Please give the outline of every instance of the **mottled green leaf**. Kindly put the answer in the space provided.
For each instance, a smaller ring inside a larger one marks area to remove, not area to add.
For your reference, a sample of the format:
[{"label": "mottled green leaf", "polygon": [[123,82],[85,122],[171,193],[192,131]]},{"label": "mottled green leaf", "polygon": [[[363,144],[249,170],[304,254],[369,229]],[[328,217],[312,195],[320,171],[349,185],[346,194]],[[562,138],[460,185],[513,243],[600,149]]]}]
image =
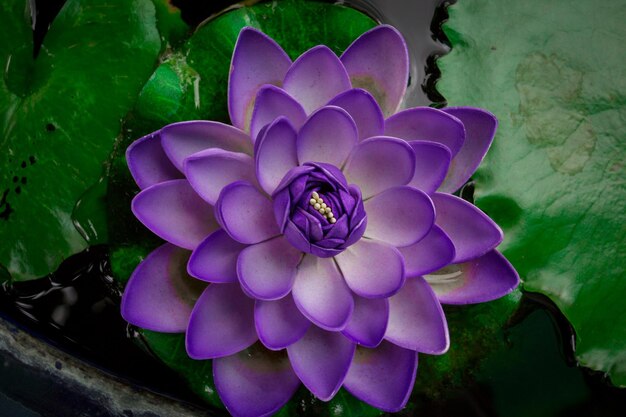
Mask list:
[{"label": "mottled green leaf", "polygon": [[0,85],[0,234],[0,261],[15,280],[26,280],[42,276],[54,271],[63,259],[84,249],[91,234],[81,235],[74,225],[72,214],[75,204],[88,188],[97,183],[120,128],[120,121],[133,105],[140,90],[154,68],[161,46],[153,4],[147,0],[122,1],[68,0],[53,23],[36,60],[32,56],[33,49],[26,0],[8,0],[0,5],[0,26],[4,32],[0,42],[0,62],[5,73]]},{"label": "mottled green leaf", "polygon": [[452,53],[439,61],[443,73],[439,89],[452,105],[472,105],[487,108],[499,117],[500,127],[492,149],[475,177],[477,204],[505,228],[504,252],[520,272],[526,289],[544,293],[554,300],[575,327],[577,338],[577,356],[582,364],[608,373],[615,385],[626,386],[626,281],[624,277],[626,262],[626,198],[624,128],[626,117],[626,68],[622,46],[626,38],[626,5],[621,0],[608,0],[604,2],[555,0],[548,2],[537,0],[515,1],[462,0],[450,8],[451,18],[446,30],[453,44]]}]

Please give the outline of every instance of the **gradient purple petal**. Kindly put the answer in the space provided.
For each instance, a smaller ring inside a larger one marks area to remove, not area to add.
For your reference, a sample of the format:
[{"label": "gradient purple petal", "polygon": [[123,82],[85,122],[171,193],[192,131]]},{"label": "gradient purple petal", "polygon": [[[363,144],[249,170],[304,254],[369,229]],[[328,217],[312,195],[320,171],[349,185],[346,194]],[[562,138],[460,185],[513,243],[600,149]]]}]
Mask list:
[{"label": "gradient purple petal", "polygon": [[387,412],[397,412],[403,409],[408,401],[416,378],[418,359],[417,352],[402,348],[385,341],[381,345],[374,349],[358,347],[356,351],[350,368],[344,382],[344,387],[357,398],[375,407]]},{"label": "gradient purple petal", "polygon": [[403,288],[395,295],[389,299],[390,305],[389,321],[385,336],[387,340],[403,348],[430,354],[443,354],[449,349],[449,337],[446,319],[439,301],[427,282],[421,277],[415,277],[407,280]]},{"label": "gradient purple petal", "polygon": [[230,75],[228,85],[228,108],[232,125],[249,133],[255,98],[259,89],[266,84],[280,85],[291,65],[291,60],[279,45],[272,39],[257,29],[246,27],[240,33],[232,57]]},{"label": "gradient purple petal", "polygon": [[368,217],[368,223],[364,236],[383,241],[398,247],[408,246],[421,240],[431,229],[435,220],[435,211],[434,206],[427,194],[415,188],[407,186],[400,186],[388,189],[366,201],[364,207]]},{"label": "gradient purple petal", "polygon": [[306,387],[317,397],[323,401],[328,401],[334,397],[344,380],[355,352],[355,344],[338,332],[329,332],[312,325],[303,338],[286,349],[292,366],[296,374]]},{"label": "gradient purple petal", "polygon": [[357,127],[359,141],[372,137],[382,135],[384,131],[384,117],[381,110],[373,96],[368,91],[361,89],[352,89],[340,94],[331,100],[327,105],[341,107],[348,112],[353,119]]},{"label": "gradient purple petal", "polygon": [[187,270],[190,275],[201,280],[216,283],[233,283],[238,281],[236,268],[237,264],[237,259],[240,253],[247,246],[232,239],[223,229],[219,229],[203,240],[192,253],[187,266]]},{"label": "gradient purple petal", "polygon": [[348,113],[343,108],[332,106],[325,106],[313,113],[298,132],[297,142],[297,153],[300,164],[308,162],[320,162],[330,164],[340,168],[352,151],[357,142],[358,136],[356,125]]},{"label": "gradient purple petal", "polygon": [[192,155],[185,160],[184,165],[185,176],[198,195],[210,204],[215,205],[222,190],[225,186],[235,181],[244,180],[252,183],[256,182],[254,165],[254,161],[249,155],[227,151],[217,148],[201,151]]},{"label": "gradient purple petal", "polygon": [[335,257],[346,282],[352,291],[365,298],[379,298],[388,297],[396,293],[401,288],[405,280],[404,261],[398,249],[386,243],[369,239],[362,239]]},{"label": "gradient purple petal", "polygon": [[298,267],[296,279],[292,291],[294,300],[298,308],[307,318],[320,327],[329,330],[339,330],[345,327],[354,309],[354,300],[341,274],[333,260],[329,258],[319,258],[313,255],[306,255]]},{"label": "gradient purple petal", "polygon": [[254,301],[243,293],[238,284],[210,284],[198,300],[191,314],[186,335],[186,346],[187,354],[193,359],[210,359],[222,357],[234,354],[250,346],[258,340],[254,323]]},{"label": "gradient purple petal", "polygon": [[143,189],[158,183],[170,180],[183,178],[182,174],[170,161],[162,148],[161,143],[160,132],[155,132],[135,141],[129,146],[126,152],[126,158],[130,172],[140,189]]},{"label": "gradient purple petal", "polygon": [[167,333],[184,333],[189,323],[189,317],[196,301],[207,285],[188,276],[185,270],[185,266],[190,253],[171,244],[167,243],[152,251],[137,267],[131,276],[123,294],[121,306],[121,313],[123,318],[130,323],[145,329]]},{"label": "gradient purple petal", "polygon": [[364,200],[394,186],[405,185],[413,178],[415,170],[415,155],[411,146],[406,142],[397,138],[385,137],[374,137],[361,142],[355,147],[346,164],[344,172],[349,182],[359,186]]},{"label": "gradient purple petal", "polygon": [[454,245],[450,239],[440,227],[434,225],[426,236],[415,244],[409,246],[398,248],[404,258],[406,273],[406,277],[412,277],[419,276],[430,273],[444,267],[452,262],[455,256],[455,250]]},{"label": "gradient purple petal", "polygon": [[452,193],[458,190],[471,176],[480,164],[491,145],[496,132],[498,122],[495,116],[489,112],[481,109],[469,107],[450,107],[442,110],[445,112],[459,119],[464,125],[466,132],[466,138],[462,148],[452,161],[449,171],[444,182],[441,186],[440,191]]},{"label": "gradient purple petal", "polygon": [[456,253],[453,263],[459,263],[476,258],[495,248],[503,240],[503,233],[497,224],[475,206],[460,198],[449,194],[435,193],[431,197],[435,205],[437,216],[436,223],[448,236],[454,244]]},{"label": "gradient purple petal", "polygon": [[306,119],[306,112],[300,104],[284,90],[273,85],[265,85],[259,91],[257,95],[252,116],[251,125],[251,138],[255,141],[258,137],[260,131],[264,127],[271,123],[279,117],[286,117],[289,121],[297,130],[302,126]]},{"label": "gradient purple petal", "polygon": [[298,166],[298,161],[296,147],[296,139],[297,135],[296,131],[287,118],[283,117],[279,117],[267,127],[257,141],[255,154],[256,174],[259,182],[261,186],[268,194],[272,194],[287,172],[292,168]]},{"label": "gradient purple petal", "polygon": [[249,136],[244,132],[232,126],[217,122],[211,121],[188,121],[171,124],[164,127],[161,131],[161,143],[166,154],[173,164],[183,173],[184,167],[184,160],[189,156],[203,150],[213,148],[220,148],[228,151],[244,153],[251,155],[253,150],[252,143]]},{"label": "gradient purple petal", "polygon": [[248,247],[240,253],[237,263],[237,271],[240,283],[247,293],[260,300],[275,300],[283,297],[288,294],[292,287],[296,274],[296,268],[301,258],[301,252],[295,249],[282,235],[274,238]]},{"label": "gradient purple petal", "polygon": [[172,180],[156,184],[140,192],[132,201],[131,208],[135,216],[151,231],[163,239],[179,247],[192,250],[205,238],[220,227],[214,216],[212,207],[198,196],[186,180],[181,180]]},{"label": "gradient purple petal", "polygon": [[337,56],[327,47],[322,44],[307,51],[298,58],[289,69],[284,79],[283,88],[300,103],[308,114],[327,103],[335,96],[351,88],[350,80],[345,68]]},{"label": "gradient purple petal", "polygon": [[300,340],[305,334],[311,323],[307,318],[300,313],[292,297],[286,296],[279,300],[273,301],[267,301],[257,300],[255,304],[255,324],[260,341],[269,349],[274,350],[281,350]]},{"label": "gradient purple petal", "polygon": [[234,239],[241,243],[252,244],[263,241],[280,234],[275,220],[271,201],[248,182],[239,181],[230,184],[222,190],[215,208],[218,220],[226,232]]},{"label": "gradient purple petal", "polygon": [[374,28],[360,36],[348,47],[340,58],[349,74],[353,86],[366,89],[376,98],[386,116],[393,114],[398,108],[405,94],[408,82],[409,70],[409,57],[407,47],[404,39],[397,29],[387,25],[382,25]]},{"label": "gradient purple petal", "polygon": [[470,304],[486,302],[500,298],[514,290],[519,285],[519,276],[514,268],[503,255],[493,250],[480,257],[461,264],[454,264],[425,277],[437,296],[440,302],[446,304]]},{"label": "gradient purple petal", "polygon": [[447,174],[450,165],[451,155],[450,150],[445,146],[438,143],[425,141],[410,141],[409,143],[415,152],[416,162],[416,167],[414,176],[408,185],[415,187],[429,194],[433,193],[439,188]]},{"label": "gradient purple petal", "polygon": [[458,119],[440,110],[428,107],[415,107],[400,112],[388,118],[385,123],[385,135],[400,138],[409,141],[418,140],[435,142],[443,144],[450,150],[453,157],[457,154],[463,145],[465,138],[465,129],[462,122]]},{"label": "gradient purple petal", "polygon": [[267,417],[272,415],[288,402],[300,385],[300,381],[293,371],[287,355],[283,353],[269,351],[258,346],[254,346],[237,354],[213,360],[213,375],[217,392],[229,413],[234,417]]},{"label": "gradient purple petal", "polygon": [[388,299],[384,298],[378,299],[368,299],[357,296],[354,296],[355,307],[349,323],[342,332],[347,337],[356,343],[368,347],[375,347],[379,345],[383,339],[387,326],[389,314],[389,304]]}]

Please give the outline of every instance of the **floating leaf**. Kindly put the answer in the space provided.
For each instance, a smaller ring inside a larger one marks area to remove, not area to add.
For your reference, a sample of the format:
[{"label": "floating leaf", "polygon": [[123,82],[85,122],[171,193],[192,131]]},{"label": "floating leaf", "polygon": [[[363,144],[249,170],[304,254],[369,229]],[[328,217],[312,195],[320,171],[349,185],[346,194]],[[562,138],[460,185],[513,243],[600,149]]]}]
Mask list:
[{"label": "floating leaf", "polygon": [[504,253],[522,275],[525,289],[544,293],[554,300],[573,325],[577,335],[577,356],[582,364],[608,373],[614,384],[626,387],[626,305],[623,300],[626,289],[624,277],[626,257],[626,187],[624,163],[626,152],[623,141],[626,112],[626,68],[623,57],[623,42],[626,37],[626,8],[621,0],[608,0],[603,3],[529,0],[525,2],[476,0],[460,2],[450,8],[451,19],[445,30],[453,45],[452,53],[439,61],[442,74],[439,89],[452,105],[472,105],[490,109],[501,121],[492,150],[475,176],[477,204],[505,229]]},{"label": "floating leaf", "polygon": [[0,145],[3,151],[0,155],[0,264],[4,265],[14,280],[27,280],[45,275],[55,270],[63,259],[86,248],[88,243],[74,226],[72,215],[75,204],[88,188],[97,183],[120,127],[120,121],[132,106],[141,88],[154,68],[161,46],[153,4],[147,0],[122,1],[112,0],[105,5],[95,0],[68,0],[51,26],[37,59],[33,60],[31,32],[26,2],[22,0],[8,0],[0,5],[0,26],[5,34],[0,41],[0,61],[5,73],[0,85]]}]

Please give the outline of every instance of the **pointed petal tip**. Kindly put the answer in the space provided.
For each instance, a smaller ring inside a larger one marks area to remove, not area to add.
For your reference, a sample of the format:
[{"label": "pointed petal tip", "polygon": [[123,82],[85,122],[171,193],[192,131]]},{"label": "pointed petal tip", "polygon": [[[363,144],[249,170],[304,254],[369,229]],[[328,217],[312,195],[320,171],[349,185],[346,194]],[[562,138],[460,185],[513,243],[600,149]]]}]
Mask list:
[{"label": "pointed petal tip", "polygon": [[328,332],[312,325],[303,338],[286,349],[294,371],[306,387],[318,398],[323,401],[328,401],[336,395],[346,377],[356,349],[356,344],[337,332]]},{"label": "pointed petal tip", "polygon": [[409,73],[409,54],[405,40],[398,30],[388,25],[380,25],[366,32],[357,38],[345,51],[340,57],[347,70],[355,87],[363,87],[372,93],[377,98],[383,112],[387,117],[396,112],[401,103],[407,88]]},{"label": "pointed petal tip", "polygon": [[385,340],[379,347],[372,349],[358,348],[343,386],[356,397],[365,402],[381,410],[388,412],[397,412],[404,408],[412,392],[416,378],[418,356],[416,352],[396,346]]},{"label": "pointed petal tip", "polygon": [[456,252],[453,263],[462,263],[484,255],[499,245],[504,240],[504,234],[500,226],[496,223],[485,213],[474,205],[461,198],[450,194],[437,192],[431,196],[437,212],[436,224],[442,228],[455,245]]},{"label": "pointed petal tip", "polygon": [[242,251],[237,260],[237,273],[240,283],[247,293],[251,295],[256,299],[269,301],[281,299],[291,292],[296,275],[296,267],[301,257],[301,253],[292,246],[284,237],[280,236],[266,241],[249,246]]},{"label": "pointed petal tip", "polygon": [[440,188],[440,191],[452,193],[461,188],[477,169],[488,151],[494,139],[498,124],[497,118],[491,113],[483,109],[470,107],[449,107],[443,109],[444,112],[459,119],[464,125],[466,132],[466,139],[458,154],[453,159],[446,177]]},{"label": "pointed petal tip", "polygon": [[249,349],[231,356],[215,360],[213,364],[213,375],[217,392],[229,413],[235,417],[269,417],[279,410],[292,396],[300,386],[300,382],[290,365],[287,355],[262,349],[258,344]]},{"label": "pointed petal tip", "polygon": [[231,68],[228,85],[228,108],[232,125],[249,132],[255,98],[259,88],[265,84],[281,84],[291,64],[291,60],[284,50],[271,38],[262,32],[248,26],[241,31],[234,48],[231,63]]},{"label": "pointed petal tip", "polygon": [[213,213],[213,207],[200,198],[185,179],[176,179],[155,184],[143,190],[132,199],[131,210],[137,219],[156,235],[169,242],[184,249],[194,250],[201,241],[211,233],[219,228]]},{"label": "pointed petal tip", "polygon": [[484,255],[460,264],[455,264],[443,269],[445,280],[438,280],[440,274],[434,273],[425,276],[442,304],[463,305],[487,302],[503,297],[514,291],[519,285],[521,281],[518,273],[510,262],[498,250],[493,250]]},{"label": "pointed petal tip", "polygon": [[387,340],[403,348],[429,354],[442,354],[448,350],[450,343],[447,321],[441,305],[435,293],[426,280],[420,276],[408,280],[400,292],[390,298],[390,311],[389,322],[385,336]]},{"label": "pointed petal tip", "polygon": [[[223,188],[215,207],[216,217],[223,229],[236,241],[246,244],[255,244],[281,234],[274,217],[273,209],[267,197],[247,181],[236,181]],[[257,210],[252,210],[253,206]]]},{"label": "pointed petal tip", "polygon": [[326,45],[319,45],[310,49],[297,58],[286,73],[283,84],[285,90],[300,103],[309,114],[327,103],[334,97],[352,87],[348,74],[341,60]]},{"label": "pointed petal tip", "polygon": [[189,252],[166,242],[150,253],[137,267],[131,276],[123,294],[121,304],[121,315],[127,322],[145,329],[166,333],[181,333],[186,330],[191,312],[196,301],[204,289],[206,284],[189,277],[185,270],[185,265],[189,256]]},{"label": "pointed petal tip", "polygon": [[189,324],[186,334],[186,351],[191,358],[201,360],[218,358],[233,355],[247,348],[256,342],[258,338],[254,323],[254,301],[243,293],[238,284],[211,284],[206,289],[195,304],[189,320]]},{"label": "pointed petal tip", "polygon": [[297,153],[300,164],[307,162],[317,162],[328,163],[341,168],[352,151],[358,140],[358,132],[356,124],[348,112],[341,107],[329,105],[320,108],[313,112],[305,122],[297,136]]}]

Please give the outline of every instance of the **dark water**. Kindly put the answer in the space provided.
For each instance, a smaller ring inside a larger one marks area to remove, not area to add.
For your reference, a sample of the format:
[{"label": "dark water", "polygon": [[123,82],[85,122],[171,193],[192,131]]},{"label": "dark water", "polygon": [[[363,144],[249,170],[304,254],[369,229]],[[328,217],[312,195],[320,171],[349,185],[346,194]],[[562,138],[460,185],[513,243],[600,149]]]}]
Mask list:
[{"label": "dark water", "polygon": [[[119,313],[120,289],[111,277],[108,248],[100,245],[67,259],[55,273],[39,280],[3,285],[0,292],[0,315],[26,329],[33,334],[97,367],[131,382],[177,399],[204,407],[203,402],[185,388],[184,381],[139,346],[136,334],[122,319]],[[464,389],[450,392],[439,400],[423,400],[414,415],[429,416],[507,416],[626,416],[626,391],[611,388],[603,375],[576,367],[574,352],[575,335],[568,322],[548,299],[540,295],[525,294],[520,308],[510,323],[508,334],[511,349],[488,359],[495,362],[494,369],[504,368],[497,361],[512,361],[506,374],[495,372],[480,376],[475,384]],[[354,6],[366,11],[380,20],[396,25],[409,40],[412,58],[410,94],[407,104],[444,106],[446,100],[436,92],[435,84],[439,76],[435,59],[449,49],[441,28],[442,22],[447,18],[446,3],[437,8],[439,0],[419,2],[412,0],[375,0],[365,1],[353,0]],[[174,4],[181,8],[183,17],[194,26],[234,2],[230,1],[215,1],[173,0]],[[35,24],[33,35],[35,55],[50,23],[63,4],[63,0],[37,1],[33,17]],[[38,415],[0,392],[0,416],[25,416]],[[472,184],[463,191],[463,197],[472,200]],[[33,381],[4,381],[14,384],[29,384]]]}]

